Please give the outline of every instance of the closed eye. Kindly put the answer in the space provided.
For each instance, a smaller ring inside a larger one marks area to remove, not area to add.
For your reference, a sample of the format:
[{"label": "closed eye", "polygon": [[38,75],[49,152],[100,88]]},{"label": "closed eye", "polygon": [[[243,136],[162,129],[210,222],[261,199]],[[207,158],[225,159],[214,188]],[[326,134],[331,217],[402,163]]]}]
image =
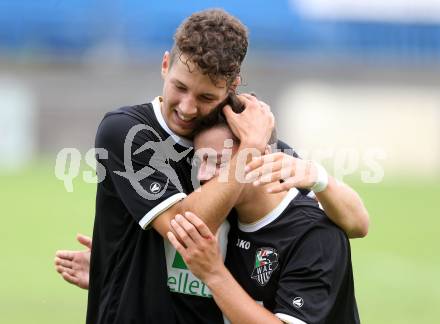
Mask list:
[{"label": "closed eye", "polygon": [[200,96],[200,100],[204,101],[205,102],[213,102],[215,99],[211,97],[207,96]]},{"label": "closed eye", "polygon": [[176,84],[175,87],[180,91],[185,91],[186,89],[187,88],[181,85]]}]

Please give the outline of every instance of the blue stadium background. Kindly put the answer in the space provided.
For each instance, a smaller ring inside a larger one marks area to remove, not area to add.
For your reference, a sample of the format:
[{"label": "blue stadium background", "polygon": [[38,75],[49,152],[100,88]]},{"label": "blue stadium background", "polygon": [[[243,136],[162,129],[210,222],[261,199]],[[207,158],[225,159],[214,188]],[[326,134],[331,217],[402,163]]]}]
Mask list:
[{"label": "blue stadium background", "polygon": [[239,17],[251,29],[251,45],[254,50],[273,51],[288,51],[301,54],[332,55],[349,55],[382,58],[391,57],[405,61],[436,60],[440,59],[440,25],[429,23],[411,24],[384,22],[338,21],[311,20],[302,16],[289,1],[244,0],[240,1],[227,0],[223,1],[184,1],[172,0],[168,1],[118,0],[111,1],[95,0],[88,1],[84,0],[67,1],[59,0],[36,1],[32,0],[1,0],[0,5],[0,47],[2,51],[11,55],[37,54],[52,55],[60,59],[73,58],[80,58],[96,45],[104,43],[118,44],[127,53],[133,55],[145,55],[152,49],[162,49],[170,46],[172,41],[170,37],[181,20],[192,12],[209,7],[222,7]]}]

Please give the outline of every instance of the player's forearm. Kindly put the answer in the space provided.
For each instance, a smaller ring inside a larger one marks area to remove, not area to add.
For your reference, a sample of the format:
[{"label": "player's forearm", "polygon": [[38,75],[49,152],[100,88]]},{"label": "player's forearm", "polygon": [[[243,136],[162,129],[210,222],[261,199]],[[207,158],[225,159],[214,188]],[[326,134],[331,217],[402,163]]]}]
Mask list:
[{"label": "player's forearm", "polygon": [[[217,176],[202,186],[200,190],[194,192],[184,199],[179,206],[179,213],[190,211],[198,215],[213,233],[217,232],[218,227],[222,224],[235,204],[238,196],[240,195],[243,185],[230,178],[236,178],[230,174],[228,182],[223,182]],[[235,164],[230,167],[235,169]]]},{"label": "player's forearm", "polygon": [[261,324],[281,323],[281,321],[272,313],[260,305],[256,303],[238,283],[227,269],[223,268],[220,274],[212,277],[205,282],[213,295],[215,301],[223,313],[229,320],[232,323],[238,323],[243,324],[250,323],[254,324],[263,323]]},{"label": "player's forearm", "polygon": [[213,233],[217,232],[218,227],[222,224],[233,207],[244,186],[245,185],[236,179],[236,174],[238,155],[237,153],[232,157],[227,169],[228,175],[226,180],[222,177],[216,177],[202,185],[200,189],[193,192],[180,202],[176,204],[162,214],[153,221],[152,225],[162,236],[166,237],[166,233],[170,230],[170,221],[177,214],[181,214],[187,211],[191,211],[200,217]]},{"label": "player's forearm", "polygon": [[368,212],[359,196],[355,191],[345,184],[337,182],[334,178],[329,176],[329,183],[326,189],[316,195],[323,208],[330,219],[344,230],[350,238],[355,238],[367,236],[369,223],[369,217]]}]

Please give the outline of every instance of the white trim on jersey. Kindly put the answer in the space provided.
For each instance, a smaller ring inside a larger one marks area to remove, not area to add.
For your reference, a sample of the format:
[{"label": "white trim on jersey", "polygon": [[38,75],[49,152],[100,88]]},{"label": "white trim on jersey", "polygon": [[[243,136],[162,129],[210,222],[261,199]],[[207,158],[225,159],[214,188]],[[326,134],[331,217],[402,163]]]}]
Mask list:
[{"label": "white trim on jersey", "polygon": [[193,143],[189,140],[179,136],[172,131],[168,126],[166,123],[161,111],[161,103],[162,99],[159,95],[151,102],[153,106],[154,112],[157,119],[162,128],[174,139],[174,141],[184,147],[188,148],[193,147]]},{"label": "white trim on jersey", "polygon": [[318,202],[318,205],[320,209],[324,211],[324,209],[320,202],[318,200],[315,193],[312,191],[310,191],[307,195],[307,197],[314,199]]},{"label": "white trim on jersey", "polygon": [[163,201],[150,210],[139,222],[139,225],[144,229],[146,229],[149,224],[159,215],[163,212],[168,209],[176,203],[183,199],[187,196],[185,193],[178,193]]},{"label": "white trim on jersey", "polygon": [[230,225],[229,221],[225,220],[220,226],[217,231],[216,234],[217,241],[223,258],[223,262],[225,261],[227,249],[228,241],[228,234],[230,229]]},{"label": "white trim on jersey", "polygon": [[298,195],[299,191],[295,188],[291,188],[278,206],[268,214],[259,220],[253,223],[242,223],[238,220],[238,227],[241,231],[246,232],[254,232],[262,228],[272,222],[280,216],[282,212],[286,209],[290,202]]},{"label": "white trim on jersey", "polygon": [[312,191],[310,191],[307,195],[307,197],[317,200],[316,194]]},{"label": "white trim on jersey", "polygon": [[283,321],[283,323],[294,324],[307,324],[307,323],[301,320],[286,314],[280,313],[276,313],[275,316],[279,318],[279,319]]}]

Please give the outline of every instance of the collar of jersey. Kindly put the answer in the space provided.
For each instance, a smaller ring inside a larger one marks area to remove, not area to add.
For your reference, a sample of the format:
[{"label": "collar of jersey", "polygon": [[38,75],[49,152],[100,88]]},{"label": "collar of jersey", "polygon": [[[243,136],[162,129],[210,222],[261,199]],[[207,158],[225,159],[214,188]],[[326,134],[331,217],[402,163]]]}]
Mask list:
[{"label": "collar of jersey", "polygon": [[174,141],[184,147],[188,148],[193,147],[193,143],[189,140],[179,136],[172,131],[168,126],[166,123],[161,111],[161,107],[162,97],[158,96],[152,102],[153,107],[155,115],[159,123],[164,130],[172,137]]},{"label": "collar of jersey", "polygon": [[257,231],[277,219],[287,207],[292,200],[298,195],[299,191],[295,188],[291,188],[283,199],[278,206],[265,216],[259,220],[255,222],[251,223],[242,223],[238,220],[238,227],[241,231],[246,232],[253,232]]}]

